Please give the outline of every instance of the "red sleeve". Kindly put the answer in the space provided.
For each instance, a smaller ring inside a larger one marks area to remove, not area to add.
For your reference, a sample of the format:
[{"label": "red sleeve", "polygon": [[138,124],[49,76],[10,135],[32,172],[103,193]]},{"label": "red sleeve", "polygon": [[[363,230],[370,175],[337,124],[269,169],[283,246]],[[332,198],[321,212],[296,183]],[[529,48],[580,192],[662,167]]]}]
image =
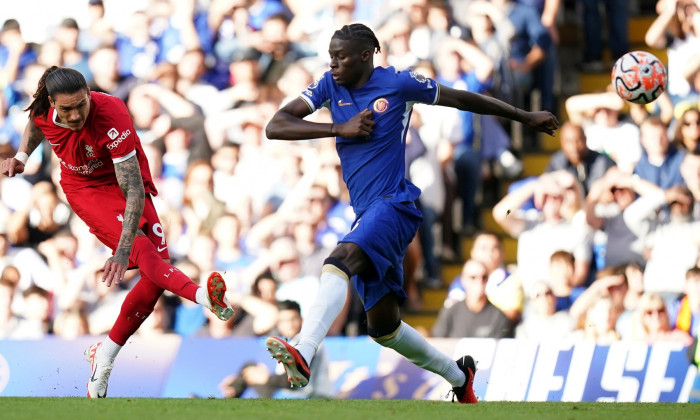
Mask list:
[{"label": "red sleeve", "polygon": [[103,147],[107,149],[115,163],[119,162],[135,155],[136,133],[132,120],[124,103],[118,98],[105,95],[105,101],[99,105],[100,109],[95,115],[99,115],[100,118],[95,122],[94,133],[95,139],[99,147]]}]

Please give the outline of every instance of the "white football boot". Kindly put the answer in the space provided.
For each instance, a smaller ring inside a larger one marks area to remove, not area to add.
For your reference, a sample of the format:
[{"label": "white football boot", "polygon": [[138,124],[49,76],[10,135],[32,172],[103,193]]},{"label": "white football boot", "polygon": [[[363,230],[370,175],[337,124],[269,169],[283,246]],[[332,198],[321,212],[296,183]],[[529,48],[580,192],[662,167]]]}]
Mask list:
[{"label": "white football boot", "polygon": [[87,396],[90,398],[104,398],[107,396],[108,380],[113,368],[114,360],[103,360],[98,356],[97,352],[102,343],[99,342],[89,347],[85,352],[87,359],[91,366],[91,376],[87,383]]}]

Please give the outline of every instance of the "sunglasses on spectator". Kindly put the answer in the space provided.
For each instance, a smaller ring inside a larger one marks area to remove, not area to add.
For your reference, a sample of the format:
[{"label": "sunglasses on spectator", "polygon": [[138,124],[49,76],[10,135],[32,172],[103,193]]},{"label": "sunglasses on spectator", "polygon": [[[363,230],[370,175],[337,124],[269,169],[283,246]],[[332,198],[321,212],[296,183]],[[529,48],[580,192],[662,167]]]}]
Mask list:
[{"label": "sunglasses on spectator", "polygon": [[665,308],[658,308],[656,309],[648,309],[645,311],[645,315],[650,316],[655,314],[657,315],[661,315],[665,313],[666,312]]},{"label": "sunglasses on spectator", "polygon": [[550,290],[542,290],[544,291],[535,292],[530,295],[530,298],[534,300],[535,299],[542,297],[548,297],[553,295],[553,292]]}]

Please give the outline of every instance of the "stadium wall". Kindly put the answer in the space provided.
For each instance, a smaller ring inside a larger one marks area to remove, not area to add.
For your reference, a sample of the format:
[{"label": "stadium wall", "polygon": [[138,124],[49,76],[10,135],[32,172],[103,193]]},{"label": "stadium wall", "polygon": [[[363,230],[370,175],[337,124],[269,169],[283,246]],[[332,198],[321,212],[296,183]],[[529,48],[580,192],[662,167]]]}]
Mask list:
[{"label": "stadium wall", "polygon": [[[676,343],[661,343],[650,347],[643,343],[619,342],[609,346],[597,346],[592,343],[538,343],[506,339],[430,339],[440,350],[455,357],[469,352],[478,360],[475,390],[481,401],[597,401],[682,402],[697,400],[696,394],[700,391],[696,368],[688,363],[685,349]],[[222,397],[218,385],[225,376],[237,372],[246,362],[257,361],[274,369],[274,361],[270,359],[260,338],[232,338],[228,339],[190,338],[169,335],[155,338],[133,337],[122,351],[115,364],[109,387],[110,397],[161,397],[176,398],[199,397]],[[416,367],[392,351],[381,347],[365,337],[352,338],[328,338],[324,345],[330,364],[329,375],[339,398],[364,399],[444,399],[449,387],[442,378]],[[27,341],[0,340],[0,396],[84,396],[90,367],[84,360],[83,351],[93,342],[94,337],[69,341],[54,339]],[[254,397],[253,391],[243,395]]]}]

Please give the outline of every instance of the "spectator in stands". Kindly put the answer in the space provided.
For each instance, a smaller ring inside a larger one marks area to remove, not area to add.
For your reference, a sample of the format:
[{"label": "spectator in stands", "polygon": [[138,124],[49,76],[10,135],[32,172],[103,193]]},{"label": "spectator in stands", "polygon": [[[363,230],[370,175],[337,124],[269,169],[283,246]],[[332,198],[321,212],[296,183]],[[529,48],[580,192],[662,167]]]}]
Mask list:
[{"label": "spectator in stands", "polygon": [[643,271],[642,267],[632,261],[631,263],[626,264],[624,269],[625,275],[628,281],[628,292],[626,296],[624,305],[627,310],[634,310],[638,306],[639,300],[644,292],[644,286]]},{"label": "spectator in stands", "polygon": [[691,192],[694,200],[693,215],[693,220],[700,220],[700,153],[687,153],[681,165],[680,171],[686,185]]},{"label": "spectator in stands", "polygon": [[605,249],[605,267],[616,266],[631,262],[644,266],[646,262],[644,255],[645,240],[651,229],[653,220],[649,215],[666,202],[663,190],[656,185],[637,176],[629,175],[616,168],[611,168],[601,179],[595,182],[586,200],[585,207],[587,223],[594,229],[602,231],[605,235],[606,240]]},{"label": "spectator in stands", "polygon": [[481,50],[489,56],[494,64],[492,93],[498,98],[511,103],[514,99],[514,87],[513,73],[508,61],[508,55],[510,39],[515,31],[512,23],[502,9],[492,2],[483,0],[469,1],[468,11],[465,15],[468,21],[467,28],[470,32],[471,37]]},{"label": "spectator in stands", "polygon": [[[458,89],[462,89],[477,93],[485,93],[490,86],[493,69],[493,64],[489,57],[473,43],[453,38],[446,38],[438,51],[436,66],[438,70],[436,81],[446,86]],[[475,139],[474,116],[472,112],[466,111],[459,111],[462,122],[462,137],[460,142],[448,143],[451,148],[450,153],[457,182],[456,189],[458,195],[462,202],[461,225],[463,229],[473,228],[479,225],[476,203],[476,194],[481,181],[481,164],[479,151],[475,146]],[[452,206],[452,202],[447,202],[446,207]],[[456,188],[450,184],[446,188]]]},{"label": "spectator in stands", "polygon": [[89,330],[87,317],[84,311],[79,308],[72,308],[60,312],[54,317],[52,328],[52,333],[56,336],[66,340],[72,340],[89,334]]},{"label": "spectator in stands", "polygon": [[292,300],[300,304],[302,316],[307,313],[314,301],[319,287],[319,280],[317,275],[301,275],[301,263],[300,256],[293,238],[289,237],[282,237],[273,241],[269,248],[271,272],[279,283],[276,297],[279,301],[286,300]]},{"label": "spectator in stands", "polygon": [[[222,213],[216,218],[212,232],[212,236],[216,242],[216,248],[214,265],[217,269],[230,275],[239,275],[254,262],[254,256],[248,254],[246,250],[241,247],[243,241],[241,237],[241,231],[242,227],[240,221],[237,216],[231,213]],[[234,282],[228,287],[230,288],[236,283]]]},{"label": "spectator in stands", "polygon": [[641,298],[639,306],[633,315],[632,324],[632,334],[629,339],[643,341],[650,344],[667,341],[676,342],[686,346],[690,345],[694,339],[685,331],[673,328],[670,323],[666,304],[660,295],[652,292],[645,292]]},{"label": "spectator in stands", "polygon": [[252,46],[262,54],[259,60],[261,75],[261,82],[265,85],[274,86],[289,65],[294,62],[309,55],[296,44],[291,43],[287,34],[287,30],[289,25],[289,17],[284,13],[277,13],[266,18],[262,24],[260,31],[260,37],[256,43]]},{"label": "spectator in stands", "polygon": [[644,290],[648,292],[657,292],[667,299],[674,298],[683,291],[686,271],[697,264],[700,253],[700,220],[692,220],[692,212],[693,199],[689,190],[683,186],[677,186],[665,190],[666,203],[668,207],[668,217],[659,220],[653,230],[647,238],[646,243],[647,262],[644,273]]},{"label": "spectator in stands", "polygon": [[[245,104],[253,104],[259,99],[261,94],[259,62],[260,53],[252,48],[247,48],[236,51],[233,55],[228,67],[230,76],[229,81],[230,86],[220,91],[217,100],[219,103],[219,111],[236,108]],[[288,67],[285,73],[291,68],[299,65],[294,62]],[[215,113],[213,118],[217,118]],[[280,81],[285,77],[283,76]]]},{"label": "spectator in stands", "polygon": [[650,116],[640,125],[640,135],[643,151],[639,161],[635,166],[634,173],[639,175],[643,179],[647,180],[654,183],[663,189],[667,189],[675,185],[684,183],[680,173],[680,165],[686,152],[670,146],[666,126],[657,116]]},{"label": "spectator in stands", "polygon": [[593,302],[591,307],[585,312],[585,320],[573,334],[574,339],[578,339],[586,341],[590,341],[598,345],[608,346],[620,339],[619,335],[615,329],[615,324],[612,312],[612,303],[610,298],[604,297],[596,297]]},{"label": "spectator in stands", "polygon": [[574,325],[573,321],[566,310],[556,310],[556,298],[550,288],[544,280],[536,283],[532,286],[532,290],[528,298],[528,304],[529,310],[520,324],[518,324],[515,330],[515,338],[543,342],[554,340],[565,340],[569,338],[574,329]]},{"label": "spectator in stands", "polygon": [[683,75],[684,67],[691,57],[700,50],[700,31],[697,27],[698,5],[694,0],[665,0],[657,2],[656,9],[658,16],[648,29],[645,35],[645,42],[649,47],[661,49],[666,47],[668,59],[668,83],[666,89],[675,105],[691,93],[691,86]]},{"label": "spectator in stands", "polygon": [[[333,28],[340,27],[358,20],[353,17],[356,0],[333,0],[326,2],[315,3],[313,7],[308,7],[302,2],[288,2],[294,16],[291,21],[288,32],[291,41],[300,45],[306,50],[313,52],[320,58],[327,54],[327,40],[332,36]],[[381,14],[378,9],[382,6],[375,1],[371,12]]]},{"label": "spectator in stands", "polygon": [[387,64],[394,67],[398,70],[406,70],[412,68],[418,63],[420,59],[410,47],[409,42],[412,35],[412,24],[407,13],[398,12],[391,15],[388,21],[377,30],[377,36],[380,41],[386,44],[386,56]]},{"label": "spectator in stands", "polygon": [[[409,179],[422,190],[418,203],[424,219],[420,229],[419,238],[423,253],[426,278],[424,283],[428,287],[434,287],[441,284],[435,244],[439,239],[435,237],[434,226],[440,226],[442,235],[440,242],[440,252],[445,260],[457,260],[453,219],[453,205],[455,193],[454,174],[452,167],[452,150],[463,139],[461,114],[457,109],[416,104],[411,122],[415,126],[426,149],[425,153],[414,160],[409,169]],[[414,70],[426,77],[434,79],[436,75],[433,63],[429,61],[421,61]]]},{"label": "spectator in stands", "polygon": [[93,78],[88,81],[91,91],[102,92],[115,96],[127,102],[130,92],[138,84],[138,79],[130,76],[124,76],[120,75],[118,70],[119,55],[117,50],[111,45],[102,45],[90,51],[87,63]]},{"label": "spectator in stands", "polygon": [[547,279],[555,299],[555,308],[557,311],[566,310],[568,311],[580,295],[586,288],[582,286],[574,287],[575,277],[575,257],[571,252],[559,250],[551,254],[549,265],[549,275]]},{"label": "spectator in stands", "polygon": [[[583,0],[583,7],[584,45],[582,71],[606,71],[613,65],[609,63],[602,63],[603,47],[602,42],[603,26],[600,11],[600,0]],[[624,1],[616,0],[601,2],[605,4],[607,37],[611,53],[611,61],[615,61],[621,56],[629,51],[628,32],[628,6]]]},{"label": "spectator in stands", "polygon": [[16,150],[20,143],[21,139],[21,134],[15,127],[13,123],[14,121],[9,114],[8,99],[0,92],[0,153],[7,155],[12,153],[12,151]]},{"label": "spectator in stands", "polygon": [[11,85],[15,82],[21,79],[25,68],[30,64],[35,62],[37,58],[37,54],[32,47],[23,38],[19,22],[15,19],[10,18],[4,21],[0,31],[0,89],[4,95],[10,99],[8,105],[11,106],[15,104],[18,98],[11,89]]},{"label": "spectator in stands", "polygon": [[461,277],[462,283],[465,289],[466,295],[464,300],[449,307],[441,309],[436,322],[431,331],[432,337],[466,337],[499,338],[514,337],[514,324],[506,317],[504,313],[491,303],[486,296],[486,287],[488,280],[487,268],[482,262],[474,260],[468,260],[464,265]]},{"label": "spectator in stands", "polygon": [[3,276],[0,276],[0,339],[6,339],[12,336],[17,327],[19,321],[12,311],[12,304],[15,293],[16,284],[9,279],[5,278],[5,270],[3,270]]},{"label": "spectator in stands", "polygon": [[60,230],[68,225],[72,212],[68,205],[59,199],[56,188],[50,181],[42,181],[33,186],[31,200],[28,207],[13,212],[8,221],[7,232],[11,242],[17,246],[37,247],[41,242],[50,238]]},{"label": "spectator in stands", "polygon": [[[269,368],[263,364],[252,362],[245,363],[239,373],[228,376],[221,381],[219,387],[224,398],[240,398],[245,391],[250,387],[254,389],[260,398],[271,398],[276,396],[291,398],[333,398],[335,394],[329,376],[329,362],[321,345],[311,364],[314,374],[306,387],[288,390],[287,375],[278,363],[274,372],[270,372]],[[294,301],[286,300],[280,302],[277,306],[279,312],[275,335],[293,340],[301,329],[302,320],[300,305]]]},{"label": "spectator in stands", "polygon": [[88,54],[78,48],[78,42],[80,33],[80,29],[76,20],[72,18],[65,18],[54,32],[53,38],[59,42],[62,48],[62,59],[61,65],[65,67],[70,67],[82,73],[88,81],[92,80],[91,68],[88,65]]},{"label": "spectator in stands", "polygon": [[669,314],[671,322],[675,329],[684,331],[697,338],[700,328],[700,266],[696,266],[689,269],[686,273],[684,288],[684,295],[679,299],[672,302],[669,307]]},{"label": "spectator in stands", "polygon": [[[143,143],[147,144],[163,137],[173,128],[186,128],[193,136],[197,134],[202,137],[198,132],[203,121],[195,105],[167,87],[156,83],[144,83],[133,88],[129,94],[127,105],[130,112],[133,116],[134,126]],[[206,139],[195,138],[194,144],[199,145],[205,145]]]},{"label": "spectator in stands", "polygon": [[511,39],[509,51],[509,63],[514,76],[516,95],[516,106],[530,108],[528,101],[530,97],[530,92],[534,89],[540,90],[542,102],[540,108],[554,111],[553,80],[554,72],[546,66],[557,64],[547,62],[547,55],[552,45],[552,39],[548,30],[542,23],[538,10],[530,5],[512,0],[496,0],[491,2],[499,6],[508,17],[514,28],[514,35]]},{"label": "spectator in stands", "polygon": [[587,195],[593,183],[602,177],[609,168],[615,165],[615,162],[607,156],[588,148],[586,141],[586,136],[582,127],[569,122],[565,122],[560,129],[560,134],[561,150],[554,153],[551,157],[545,172],[551,172],[559,170],[566,170],[576,177],[584,191],[584,195]]},{"label": "spectator in stands", "polygon": [[[536,281],[547,278],[550,258],[555,251],[562,250],[570,252],[575,256],[575,274],[571,287],[586,285],[592,254],[592,241],[588,226],[577,218],[567,218],[569,212],[563,205],[566,189],[577,185],[576,179],[566,170],[543,174],[535,180],[523,185],[506,195],[493,209],[492,214],[497,223],[510,235],[518,240],[517,274],[521,279],[525,293],[529,293],[530,286]],[[534,219],[521,210],[521,206],[534,197],[537,208],[541,210]]]},{"label": "spectator in stands", "polygon": [[137,10],[125,21],[128,22],[123,31],[117,32],[115,43],[114,45],[119,54],[119,74],[124,77],[129,76],[133,76],[137,78],[145,79],[150,76],[156,67],[160,50],[157,42],[153,40],[150,33],[151,19],[145,10]]},{"label": "spectator in stands", "polygon": [[[213,169],[209,161],[201,160],[188,165],[184,165],[186,172],[184,178],[184,186],[185,184],[183,207],[182,212],[189,230],[195,233],[202,233],[206,234],[210,233],[216,221],[224,212],[224,205],[213,196]],[[182,135],[188,135],[183,132]]]},{"label": "spectator in stands", "polygon": [[48,291],[33,284],[23,292],[24,304],[24,308],[21,315],[18,320],[18,324],[11,337],[14,339],[38,339],[43,338],[49,334],[51,323],[51,296]]},{"label": "spectator in stands", "polygon": [[278,302],[276,295],[278,285],[277,282],[269,271],[266,271],[256,277],[251,288],[251,292],[247,294],[241,294],[233,292],[227,292],[232,304],[238,308],[236,311],[236,321],[232,335],[241,336],[260,336],[269,334],[277,322],[278,318]]},{"label": "spectator in stands", "polygon": [[88,0],[88,5],[87,9],[88,21],[87,27],[81,28],[78,47],[81,51],[90,52],[103,45],[114,45],[116,35],[110,23],[105,18],[105,8],[102,0]]},{"label": "spectator in stands", "polygon": [[685,150],[687,153],[696,154],[700,153],[700,109],[696,108],[688,108],[683,112],[681,116],[676,122],[675,131],[673,137],[673,146],[681,150]]},{"label": "spectator in stands", "polygon": [[175,92],[199,107],[205,116],[228,108],[231,102],[223,100],[217,88],[206,79],[207,68],[205,63],[206,57],[205,52],[199,47],[186,50],[176,64],[177,78],[175,86]]},{"label": "spectator in stands", "polygon": [[596,275],[596,279],[588,288],[584,290],[574,302],[569,311],[569,313],[576,325],[580,327],[585,325],[590,312],[594,310],[595,306],[599,299],[604,298],[609,300],[609,320],[615,331],[621,336],[629,335],[630,327],[630,316],[631,312],[625,305],[625,301],[629,292],[629,288],[624,266],[618,266],[604,269],[599,271]]},{"label": "spectator in stands", "polygon": [[[504,263],[504,252],[501,238],[496,233],[482,232],[475,235],[470,253],[470,259],[483,263],[487,269],[488,275],[488,281],[486,287],[486,294],[490,302],[503,312],[514,324],[520,320],[524,304],[524,294],[518,277],[511,275]],[[464,301],[466,294],[464,286],[460,275],[453,280],[449,287],[444,306],[448,308],[456,303]]]},{"label": "spectator in stands", "polygon": [[624,171],[631,172],[640,158],[642,150],[640,140],[639,128],[632,122],[621,119],[621,112],[625,105],[623,100],[614,92],[593,93],[573,95],[566,100],[565,106],[571,123],[583,127],[588,148],[592,150],[608,156]]}]

